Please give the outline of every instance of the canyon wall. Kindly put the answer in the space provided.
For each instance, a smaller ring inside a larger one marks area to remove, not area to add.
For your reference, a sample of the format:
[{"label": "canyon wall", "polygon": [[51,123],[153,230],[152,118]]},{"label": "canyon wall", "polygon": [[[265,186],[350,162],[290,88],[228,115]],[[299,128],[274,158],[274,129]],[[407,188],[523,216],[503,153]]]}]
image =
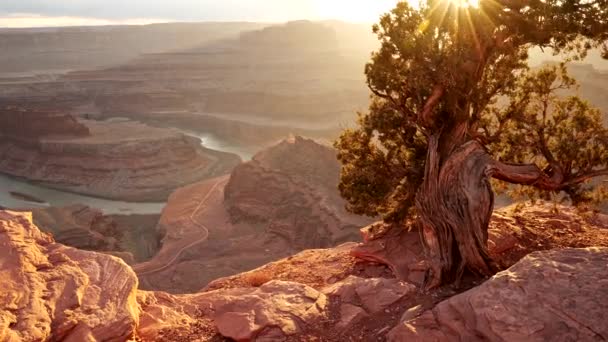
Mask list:
[{"label": "canyon wall", "polygon": [[[241,134],[246,135],[242,141],[264,140],[251,133],[251,128],[261,130],[260,137],[270,133],[275,141],[281,136],[291,133],[334,139],[342,125],[354,122],[356,111],[367,108],[368,96],[362,67],[367,59],[375,41],[367,25],[327,22],[293,22],[262,30],[252,29],[238,37],[210,42],[186,49],[144,54],[136,58],[105,68],[82,69],[59,75],[44,77],[0,77],[0,103],[22,105],[34,103],[38,106],[60,106],[63,112],[89,118],[134,117],[145,122],[154,120],[161,126],[190,126],[194,121],[197,131],[212,133],[219,126],[223,136],[238,142]],[[354,32],[360,33],[357,40],[339,39],[350,36]],[[285,44],[293,40],[298,44]]]},{"label": "canyon wall", "polygon": [[337,189],[340,167],[336,157],[336,151],[332,148],[318,144],[312,140],[295,136],[259,153],[250,161],[235,168],[225,190],[225,205],[233,221],[264,224],[268,232],[286,239],[290,245],[300,249],[327,247],[358,238],[356,228],[365,223],[366,219],[349,213],[344,209],[346,203],[340,196]]},{"label": "canyon wall", "polygon": [[[67,116],[59,116],[64,119],[57,131],[52,123],[49,133],[32,121],[32,129],[17,115],[9,114],[3,116],[14,126],[20,129],[21,134],[0,135],[0,172],[32,181],[57,189],[98,197],[137,202],[164,202],[173,190],[182,186],[229,172],[241,160],[238,156],[209,150],[202,147],[200,141],[174,130],[153,128],[137,123],[113,123],[89,121],[76,121]],[[88,135],[74,136],[70,127],[90,131]],[[54,114],[45,117],[52,122],[58,117]],[[66,120],[69,125],[62,125]],[[67,135],[62,130],[68,130]]]},{"label": "canyon wall", "polygon": [[144,53],[163,52],[179,49],[191,48],[212,41],[236,36],[243,31],[264,27],[264,24],[237,22],[232,23],[175,23],[144,25],[116,26],[63,27],[57,28],[0,29],[0,50],[4,52],[0,56],[0,73],[23,73],[59,71],[101,67],[124,63]]},{"label": "canyon wall", "polygon": [[172,194],[161,216],[159,228],[163,236],[161,249],[155,257],[147,262],[134,266],[144,289],[162,290],[172,293],[195,292],[214,279],[249,270],[269,262],[312,248],[332,247],[348,241],[355,241],[359,239],[358,227],[371,223],[371,219],[347,213],[336,187],[340,169],[333,149],[309,139],[293,137],[258,153],[252,160],[236,167],[230,175],[193,184],[178,190]]},{"label": "canyon wall", "polygon": [[109,253],[120,257],[130,265],[150,259],[157,253],[160,246],[160,236],[156,229],[159,215],[105,215],[99,210],[82,205],[73,205],[65,207],[53,207],[32,209],[33,222],[43,231],[52,234],[57,242],[80,249]]},{"label": "canyon wall", "polygon": [[52,111],[28,110],[21,110],[9,107],[9,108],[0,109],[0,137],[20,140],[25,141],[37,141],[45,137],[59,136],[78,137],[85,137],[90,135],[90,131],[84,124],[80,123],[71,115]]}]

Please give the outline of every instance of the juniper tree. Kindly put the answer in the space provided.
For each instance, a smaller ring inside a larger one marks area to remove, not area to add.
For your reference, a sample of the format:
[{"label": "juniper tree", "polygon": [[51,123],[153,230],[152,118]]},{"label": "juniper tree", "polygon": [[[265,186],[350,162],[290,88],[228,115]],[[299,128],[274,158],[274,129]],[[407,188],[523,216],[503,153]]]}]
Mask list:
[{"label": "juniper tree", "polygon": [[336,142],[342,167],[340,192],[348,202],[348,209],[358,214],[381,215],[387,220],[400,221],[414,216],[419,223],[429,258],[429,287],[459,280],[465,269],[483,275],[491,274],[497,269],[487,252],[487,230],[494,204],[493,179],[512,184],[525,186],[537,193],[559,193],[577,202],[589,200],[596,194],[588,181],[608,175],[608,131],[602,124],[601,113],[579,97],[568,95],[577,83],[568,75],[565,62],[535,71],[528,67],[528,51],[534,47],[548,49],[570,59],[581,59],[591,48],[605,51],[608,38],[608,0],[481,0],[477,3],[454,0],[430,0],[416,8],[402,1],[389,13],[383,16],[373,29],[381,44],[366,67],[367,84],[372,93],[369,112],[359,115],[358,127],[345,130]]}]

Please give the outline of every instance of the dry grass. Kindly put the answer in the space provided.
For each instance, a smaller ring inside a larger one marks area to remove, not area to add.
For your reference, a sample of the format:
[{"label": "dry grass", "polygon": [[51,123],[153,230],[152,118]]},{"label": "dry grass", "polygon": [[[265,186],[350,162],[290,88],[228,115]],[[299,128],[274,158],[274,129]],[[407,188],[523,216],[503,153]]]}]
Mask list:
[{"label": "dry grass", "polygon": [[244,275],[244,279],[245,283],[246,283],[253,287],[259,287],[273,280],[271,273],[264,270],[258,270],[250,273],[248,273]]}]

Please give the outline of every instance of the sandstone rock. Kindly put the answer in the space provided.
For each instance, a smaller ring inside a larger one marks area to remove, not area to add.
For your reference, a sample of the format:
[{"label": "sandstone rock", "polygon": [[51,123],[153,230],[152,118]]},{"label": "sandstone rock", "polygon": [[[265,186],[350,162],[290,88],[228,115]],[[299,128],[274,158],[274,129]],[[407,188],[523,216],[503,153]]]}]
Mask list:
[{"label": "sandstone rock", "polygon": [[362,278],[350,276],[342,281],[330,286],[323,290],[325,294],[339,297],[343,303],[358,304],[359,302],[364,309],[368,312],[372,314],[380,312],[394,303],[402,299],[415,293],[416,289],[414,285],[402,282],[396,279],[374,278]]},{"label": "sandstone rock", "polygon": [[[190,185],[176,190],[170,197],[160,219],[159,227],[163,235],[161,251],[149,263],[134,266],[144,289],[168,291],[172,293],[195,292],[216,279],[248,271],[260,266],[307,249],[332,247],[348,241],[358,240],[358,228],[369,223],[370,219],[350,214],[344,210],[345,203],[335,186],[339,178],[339,167],[335,150],[308,139],[293,137],[257,154],[251,162],[244,163],[235,168],[230,176],[219,177]],[[314,275],[321,277],[323,272]]]},{"label": "sandstone rock", "polygon": [[418,318],[404,322],[393,329],[389,335],[389,341],[584,341],[608,340],[608,288],[605,283],[608,278],[608,248],[588,248],[586,249],[566,249],[532,253],[506,271],[500,273],[478,287],[444,301]]},{"label": "sandstone rock", "polygon": [[418,305],[408,309],[406,312],[405,311],[401,317],[400,322],[405,322],[415,318],[419,316],[425,312],[424,308],[422,305]]},{"label": "sandstone rock", "polygon": [[0,341],[35,341],[50,340],[73,341],[124,341],[133,336],[138,317],[136,298],[137,280],[131,269],[120,259],[107,255],[83,251],[56,244],[51,237],[39,231],[32,223],[31,215],[1,211],[0,216],[0,295]]},{"label": "sandstone rock", "polygon": [[[306,250],[286,258],[271,262],[251,271],[222,278],[212,281],[203,291],[211,291],[219,289],[245,287],[251,287],[251,274],[264,274],[268,279],[298,282],[320,290],[329,285],[333,285],[352,274],[360,275],[357,260],[350,255],[350,251],[358,245],[355,243],[346,243],[336,247],[327,249]],[[370,269],[377,269],[372,265],[363,265],[360,269],[364,272]],[[391,272],[385,267],[379,267],[386,271]]]},{"label": "sandstone rock", "polygon": [[301,284],[279,281],[272,281],[256,289],[239,289],[210,293],[208,298],[215,313],[215,320],[218,330],[222,335],[238,341],[249,341],[254,340],[258,333],[267,328],[277,327],[287,336],[302,332],[304,327],[302,324],[310,324],[325,317],[326,313],[327,301],[325,295],[311,288]]},{"label": "sandstone rock", "polygon": [[344,208],[346,203],[340,196],[336,187],[339,181],[340,166],[336,158],[336,150],[301,137],[293,137],[259,153],[250,161],[235,168],[225,191],[225,205],[234,223],[263,223],[268,232],[286,240],[298,249],[330,247],[339,243],[356,239],[357,229],[371,220],[348,213]]},{"label": "sandstone rock", "polygon": [[362,308],[348,303],[343,303],[340,307],[340,320],[335,327],[341,330],[348,330],[361,321],[369,316],[366,311]]},{"label": "sandstone rock", "polygon": [[[356,245],[351,243],[327,250],[308,250],[250,272],[221,280],[205,291],[186,295],[139,291],[133,273],[118,259],[105,255],[77,250],[59,245],[32,225],[31,216],[0,211],[0,341],[64,340],[69,341],[126,341],[132,337],[147,341],[214,341],[225,337],[243,341],[357,340],[363,338],[383,339],[390,327],[398,324],[389,337],[394,341],[425,340],[450,341],[454,340],[539,341],[602,340],[607,334],[605,323],[608,305],[605,280],[608,276],[608,248],[568,249],[532,254],[514,266],[478,287],[450,298],[421,314],[422,310],[453,294],[453,290],[431,293],[416,293],[413,285],[389,278],[391,274],[378,273],[371,278],[362,269],[387,269],[370,263],[357,263],[349,254]],[[584,241],[601,241],[601,235],[589,235],[586,221],[575,221],[569,226],[562,223],[570,214],[546,216],[536,208],[534,219],[556,229],[575,229],[585,236]],[[246,282],[252,272],[264,275],[266,280],[255,285]],[[383,235],[371,232],[366,240],[379,242]]]},{"label": "sandstone rock", "polygon": [[201,334],[189,334],[189,326],[207,318],[212,320],[214,328],[222,335],[237,341],[255,341],[260,340],[279,341],[291,336],[305,332],[309,326],[327,318],[328,312],[328,301],[325,295],[303,284],[275,280],[267,283],[258,288],[245,288],[225,289],[188,295],[175,296],[158,292],[142,292],[138,298],[142,311],[139,329],[139,335],[149,340],[162,340],[160,333],[164,328],[176,330],[184,329],[184,333],[189,339],[200,338]]}]

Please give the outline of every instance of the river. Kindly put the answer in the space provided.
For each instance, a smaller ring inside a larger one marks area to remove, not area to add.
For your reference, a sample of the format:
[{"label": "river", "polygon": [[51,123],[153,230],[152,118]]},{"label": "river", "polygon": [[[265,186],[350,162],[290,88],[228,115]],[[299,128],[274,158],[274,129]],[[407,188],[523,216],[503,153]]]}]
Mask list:
[{"label": "river", "polygon": [[[52,189],[29,183],[25,181],[0,174],[0,206],[11,208],[26,208],[51,206],[65,206],[75,204],[83,204],[95,208],[100,209],[107,214],[157,214],[161,212],[166,203],[135,203],[116,201],[96,198]],[[20,200],[13,197],[9,192],[16,192],[25,194],[37,198],[47,203],[43,204]]]},{"label": "river", "polygon": [[253,148],[248,148],[241,146],[219,139],[211,133],[206,133],[187,131],[182,131],[184,134],[195,137],[201,140],[202,145],[207,148],[213,150],[236,154],[240,156],[243,161],[247,161],[252,159],[253,155],[257,152],[255,147]]},{"label": "river", "polygon": [[[56,190],[30,183],[24,180],[18,179],[0,174],[0,206],[8,208],[19,209],[50,206],[65,206],[75,204],[82,204],[102,210],[106,214],[159,214],[165,205],[165,203],[143,203],[127,202],[108,200]],[[241,147],[224,142],[218,139],[211,134],[207,133],[184,132],[184,133],[201,139],[201,144],[205,147],[211,149],[238,154],[243,160],[247,160],[251,159],[253,152]],[[9,193],[14,192],[26,194],[47,203],[38,203],[26,201],[15,198]]]}]

